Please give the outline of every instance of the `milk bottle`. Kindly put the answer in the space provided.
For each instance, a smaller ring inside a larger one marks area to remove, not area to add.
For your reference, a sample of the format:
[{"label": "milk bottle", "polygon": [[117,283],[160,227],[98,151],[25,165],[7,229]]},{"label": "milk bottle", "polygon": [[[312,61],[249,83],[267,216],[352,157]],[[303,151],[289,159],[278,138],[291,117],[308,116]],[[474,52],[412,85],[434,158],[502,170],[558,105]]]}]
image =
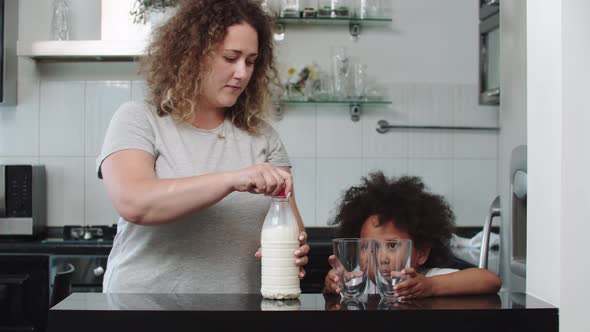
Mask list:
[{"label": "milk bottle", "polygon": [[298,236],[299,232],[298,224],[289,204],[289,197],[284,196],[284,190],[277,197],[273,197],[261,231],[261,248],[262,252],[261,267],[261,293],[264,298],[269,299],[294,299],[299,297],[301,293],[299,277],[298,278],[299,268],[295,264],[295,259],[294,252],[299,246]]}]

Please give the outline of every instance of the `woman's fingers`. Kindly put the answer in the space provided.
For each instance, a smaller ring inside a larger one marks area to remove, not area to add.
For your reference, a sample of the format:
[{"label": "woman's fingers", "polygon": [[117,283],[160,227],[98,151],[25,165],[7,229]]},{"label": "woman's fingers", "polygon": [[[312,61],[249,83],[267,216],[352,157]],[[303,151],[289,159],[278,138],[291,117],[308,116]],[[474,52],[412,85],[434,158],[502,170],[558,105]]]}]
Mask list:
[{"label": "woman's fingers", "polygon": [[308,257],[306,256],[302,256],[304,257],[299,257],[295,259],[295,262],[296,266],[303,266],[307,265],[308,261]]},{"label": "woman's fingers", "polygon": [[254,193],[276,196],[285,187],[285,193],[291,192],[292,188],[292,177],[289,172],[278,167],[276,167],[268,163],[261,163],[250,167],[237,171],[238,175],[235,180],[234,189],[238,191],[244,192],[246,191]]},{"label": "woman's fingers", "polygon": [[308,244],[304,244],[295,250],[294,253],[296,257],[301,257],[305,256],[309,253],[310,247]]},{"label": "woman's fingers", "polygon": [[305,276],[305,269],[302,267],[300,267],[300,270],[298,275],[300,279],[304,278]]}]

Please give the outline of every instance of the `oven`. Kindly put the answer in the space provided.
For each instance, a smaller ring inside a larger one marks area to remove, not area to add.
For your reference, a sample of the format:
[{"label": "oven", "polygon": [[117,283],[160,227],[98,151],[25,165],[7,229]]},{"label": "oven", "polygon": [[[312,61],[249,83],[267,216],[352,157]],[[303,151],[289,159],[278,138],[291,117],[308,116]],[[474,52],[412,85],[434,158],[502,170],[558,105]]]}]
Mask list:
[{"label": "oven", "polygon": [[71,292],[102,292],[102,283],[107,263],[108,255],[101,255],[79,254],[75,255],[69,254],[64,255],[52,255],[51,260],[51,280],[54,280],[54,276],[59,272],[61,268],[70,264],[75,267],[71,280]]}]

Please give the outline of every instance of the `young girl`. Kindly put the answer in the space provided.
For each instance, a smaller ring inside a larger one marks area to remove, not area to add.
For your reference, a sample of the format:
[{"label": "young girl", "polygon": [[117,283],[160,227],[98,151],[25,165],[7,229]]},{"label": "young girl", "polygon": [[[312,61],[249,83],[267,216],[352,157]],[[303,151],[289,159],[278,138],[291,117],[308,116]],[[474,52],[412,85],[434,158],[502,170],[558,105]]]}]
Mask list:
[{"label": "young girl", "polygon": [[[357,237],[381,240],[411,239],[413,244],[411,262],[411,266],[401,272],[409,278],[395,286],[395,296],[403,300],[449,295],[496,293],[500,288],[502,280],[493,272],[485,269],[471,268],[460,270],[445,268],[450,262],[452,255],[449,245],[454,229],[454,215],[443,197],[426,191],[425,186],[419,178],[406,176],[395,179],[388,179],[380,171],[363,178],[361,186],[354,186],[347,190],[340,205],[340,210],[332,224],[338,225],[337,236],[351,238]],[[333,267],[326,276],[325,281],[324,293],[340,293],[338,278]],[[372,270],[369,274],[372,280],[367,292],[376,293]],[[336,263],[335,255],[330,255],[329,263],[334,267]]]}]

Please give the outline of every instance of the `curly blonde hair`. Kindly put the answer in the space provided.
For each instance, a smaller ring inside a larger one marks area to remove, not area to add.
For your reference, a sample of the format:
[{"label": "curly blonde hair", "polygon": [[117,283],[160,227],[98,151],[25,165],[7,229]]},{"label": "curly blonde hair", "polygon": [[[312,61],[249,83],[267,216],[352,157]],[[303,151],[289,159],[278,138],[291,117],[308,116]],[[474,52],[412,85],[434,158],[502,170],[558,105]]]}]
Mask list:
[{"label": "curly blonde hair", "polygon": [[140,60],[140,73],[145,79],[149,90],[148,101],[155,106],[160,116],[170,115],[182,121],[188,120],[199,109],[196,101],[204,75],[208,72],[206,57],[214,57],[217,44],[223,42],[229,26],[244,23],[250,24],[258,33],[258,54],[250,81],[234,105],[226,109],[225,115],[239,128],[256,134],[267,114],[270,99],[269,84],[276,84],[278,75],[274,59],[274,48],[272,36],[273,19],[265,13],[259,1],[253,0],[183,0],[178,3],[177,12],[169,21],[154,32],[153,39],[148,48],[148,54]]}]

